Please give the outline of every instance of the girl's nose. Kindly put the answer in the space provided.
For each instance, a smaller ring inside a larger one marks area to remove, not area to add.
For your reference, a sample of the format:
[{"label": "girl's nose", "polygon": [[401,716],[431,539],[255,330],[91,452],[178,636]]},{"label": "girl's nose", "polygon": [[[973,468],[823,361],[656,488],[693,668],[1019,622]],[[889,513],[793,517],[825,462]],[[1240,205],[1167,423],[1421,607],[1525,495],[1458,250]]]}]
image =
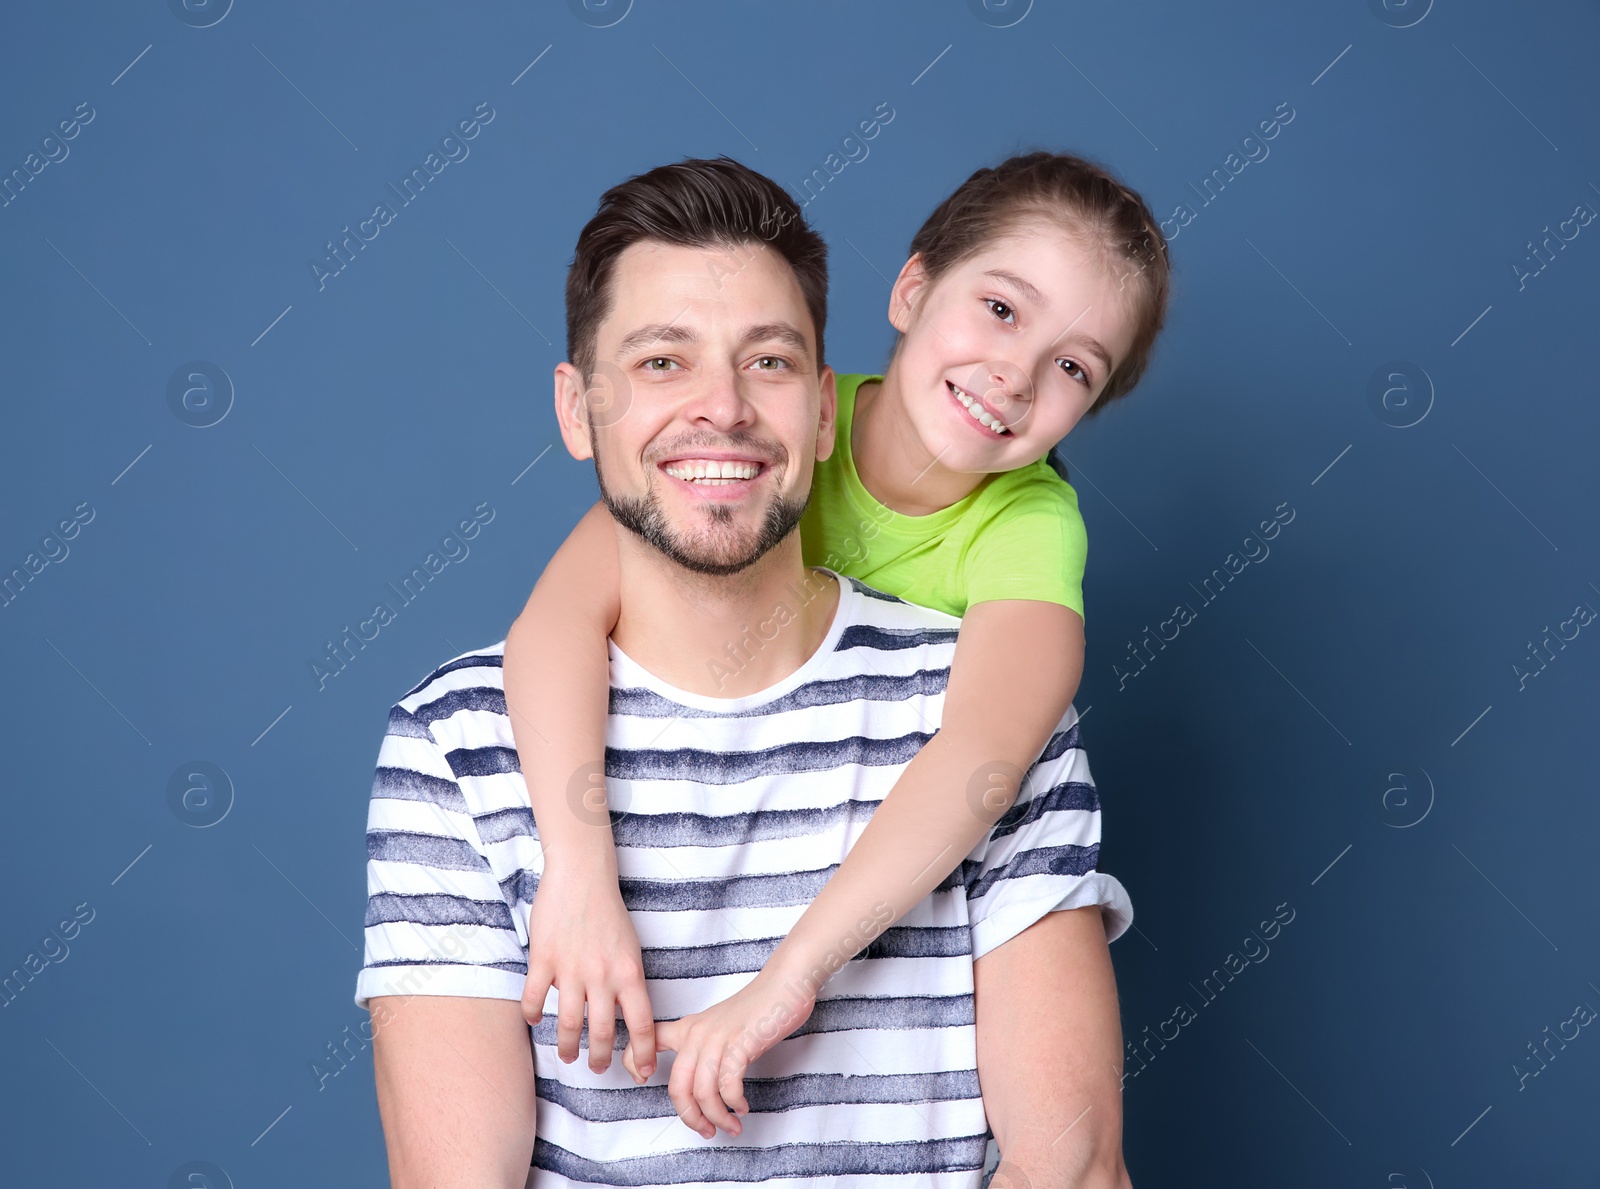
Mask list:
[{"label": "girl's nose", "polygon": [[1025,407],[1032,397],[1032,385],[1026,371],[1004,360],[992,360],[976,369],[969,387],[1000,413]]}]

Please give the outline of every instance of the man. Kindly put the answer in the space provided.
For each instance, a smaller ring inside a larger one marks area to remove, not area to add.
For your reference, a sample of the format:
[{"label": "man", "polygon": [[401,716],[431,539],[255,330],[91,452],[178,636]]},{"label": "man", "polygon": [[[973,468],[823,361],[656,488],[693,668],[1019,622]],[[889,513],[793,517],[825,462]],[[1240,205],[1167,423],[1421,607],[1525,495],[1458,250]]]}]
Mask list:
[{"label": "man", "polygon": [[[378,1097],[396,1187],[719,1184],[776,1181],[812,1185],[973,1186],[999,1146],[998,1185],[1126,1187],[1120,1140],[1121,1038],[1107,945],[1132,919],[1122,886],[1093,868],[1100,814],[1070,709],[1008,812],[952,876],[824,986],[811,1018],[749,1066],[740,1134],[694,1135],[695,1101],[671,1085],[671,1057],[641,1086],[616,1063],[602,1072],[558,1059],[555,993],[531,1033],[521,1011],[529,911],[543,862],[500,684],[503,642],[443,664],[392,709],[369,810],[367,948],[355,1001],[372,1012]],[[582,235],[568,289],[570,362],[556,368],[556,412],[570,453],[594,458],[605,505],[615,520],[623,606],[611,640],[607,757],[624,900],[638,932],[655,1016],[671,1021],[714,1005],[750,979],[836,866],[907,761],[938,727],[959,621],[802,563],[798,525],[816,462],[833,448],[833,372],[822,364],[826,251],[779,186],[722,158],[664,166],[613,188]],[[686,480],[683,460],[739,458],[754,476],[714,485]],[[708,666],[747,625],[781,622],[729,672]],[[611,376],[603,410],[594,395],[597,369]]]}]

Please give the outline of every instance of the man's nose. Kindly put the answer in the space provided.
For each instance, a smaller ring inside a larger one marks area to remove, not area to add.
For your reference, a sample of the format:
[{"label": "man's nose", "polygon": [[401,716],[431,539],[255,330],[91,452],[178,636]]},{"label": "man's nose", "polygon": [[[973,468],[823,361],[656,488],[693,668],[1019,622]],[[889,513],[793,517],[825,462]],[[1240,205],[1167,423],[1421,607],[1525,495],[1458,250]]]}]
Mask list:
[{"label": "man's nose", "polygon": [[682,412],[687,419],[726,430],[749,425],[754,421],[754,408],[744,390],[740,373],[731,365],[708,366],[702,373],[701,380],[687,400]]}]

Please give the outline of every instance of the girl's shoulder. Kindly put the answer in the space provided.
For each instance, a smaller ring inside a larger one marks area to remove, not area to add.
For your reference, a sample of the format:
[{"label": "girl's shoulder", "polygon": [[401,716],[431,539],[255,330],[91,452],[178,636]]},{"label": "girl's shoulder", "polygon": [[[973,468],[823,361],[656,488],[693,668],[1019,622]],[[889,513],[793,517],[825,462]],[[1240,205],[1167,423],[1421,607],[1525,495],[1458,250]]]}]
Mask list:
[{"label": "girl's shoulder", "polygon": [[835,390],[841,413],[846,415],[854,407],[857,394],[863,385],[881,382],[883,375],[867,373],[835,373]]},{"label": "girl's shoulder", "polygon": [[966,606],[994,600],[1035,600],[1062,604],[1084,617],[1082,586],[1088,550],[1087,535],[1073,488],[1045,463],[1039,468],[1027,467],[995,476],[974,510],[962,555]]},{"label": "girl's shoulder", "polygon": [[1081,525],[1077,494],[1072,485],[1060,476],[1045,460],[1041,459],[1037,463],[993,476],[986,487],[981,505],[983,519],[1009,518],[1023,512],[1056,518]]}]

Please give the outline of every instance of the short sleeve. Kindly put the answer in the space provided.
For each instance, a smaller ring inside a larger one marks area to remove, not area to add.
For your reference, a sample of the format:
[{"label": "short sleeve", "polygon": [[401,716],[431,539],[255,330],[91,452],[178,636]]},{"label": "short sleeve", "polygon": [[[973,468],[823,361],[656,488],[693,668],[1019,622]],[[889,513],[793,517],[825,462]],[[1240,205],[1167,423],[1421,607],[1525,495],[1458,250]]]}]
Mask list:
[{"label": "short sleeve", "polygon": [[370,800],[366,837],[368,854],[364,965],[358,976],[355,1003],[364,1010],[373,996],[418,994],[520,999],[526,975],[526,950],[512,920],[511,908],[493,872],[460,785],[426,723],[399,705],[392,708],[379,754]]},{"label": "short sleeve", "polygon": [[1059,603],[1084,616],[1083,583],[1088,541],[1073,487],[1053,474],[1030,483],[1001,505],[977,528],[965,559],[966,606],[999,599],[1027,599]]},{"label": "short sleeve", "polygon": [[1100,802],[1081,743],[1076,709],[1071,706],[1023,783],[1017,799],[974,851],[965,877],[974,960],[1020,933],[1049,912],[1098,905],[1102,911],[1109,941],[1118,938],[1133,922],[1133,909],[1127,892],[1116,878],[1096,869],[1101,833]]}]

